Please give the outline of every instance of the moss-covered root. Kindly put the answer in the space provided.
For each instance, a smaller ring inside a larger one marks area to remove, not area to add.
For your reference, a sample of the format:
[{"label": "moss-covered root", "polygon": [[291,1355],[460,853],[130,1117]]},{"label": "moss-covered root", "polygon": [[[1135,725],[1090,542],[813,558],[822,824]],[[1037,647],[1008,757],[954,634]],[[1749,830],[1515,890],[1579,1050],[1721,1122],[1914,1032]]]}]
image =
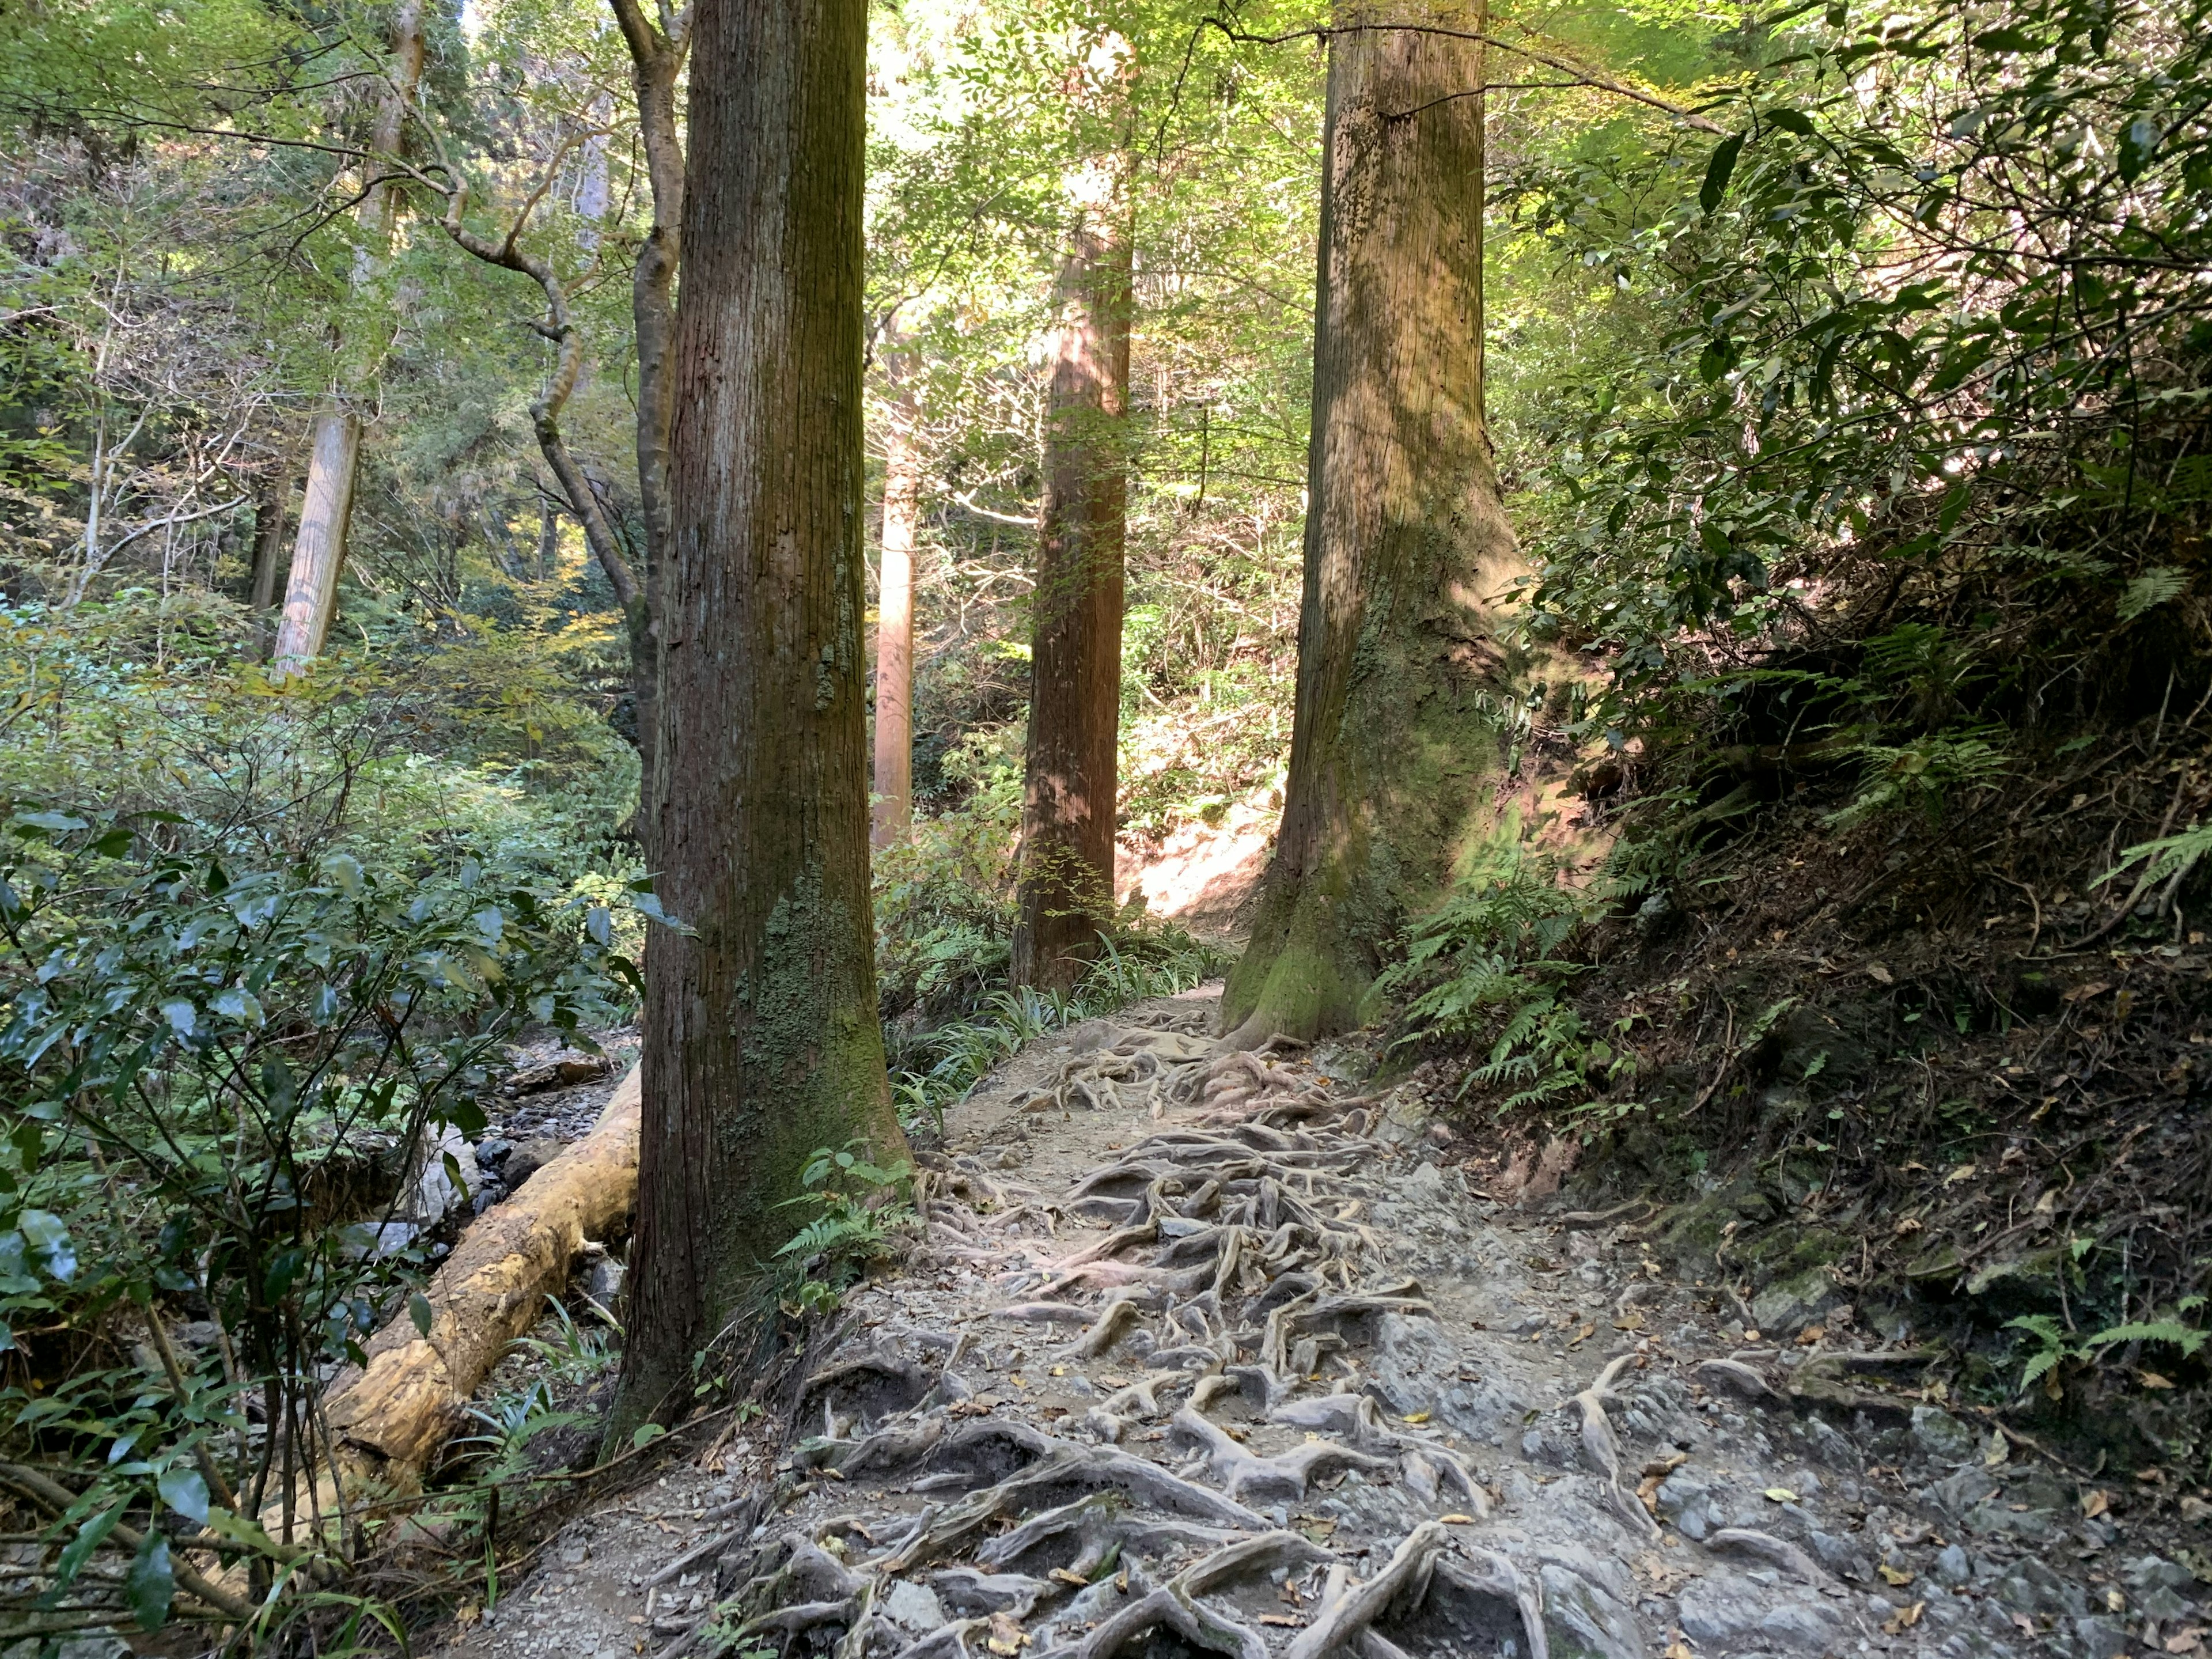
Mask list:
[{"label": "moss-covered root", "polygon": [[1264,901],[1250,945],[1229,975],[1221,1005],[1224,1048],[1253,1050],[1278,1035],[1307,1042],[1355,1027],[1359,1003],[1371,981],[1371,973],[1340,936],[1331,901],[1302,883],[1299,887],[1271,892]]}]

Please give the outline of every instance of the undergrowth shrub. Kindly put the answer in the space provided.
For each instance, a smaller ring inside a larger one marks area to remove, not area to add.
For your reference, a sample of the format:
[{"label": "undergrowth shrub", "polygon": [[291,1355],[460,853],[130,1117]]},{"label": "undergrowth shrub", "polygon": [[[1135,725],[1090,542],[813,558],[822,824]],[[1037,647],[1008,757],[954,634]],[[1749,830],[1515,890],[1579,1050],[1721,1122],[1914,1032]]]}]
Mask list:
[{"label": "undergrowth shrub", "polygon": [[[9,1483],[56,1549],[28,1633],[58,1634],[124,1617],[150,1631],[173,1617],[238,1624],[243,1593],[262,1635],[330,1599],[302,1574],[307,1471],[325,1449],[315,1401],[335,1367],[361,1361],[367,1334],[405,1304],[437,1246],[400,1218],[412,1176],[446,1160],[449,1135],[481,1133],[480,1095],[512,1040],[547,1026],[580,1044],[619,1018],[636,971],[617,947],[631,876],[592,798],[534,797],[509,779],[416,752],[408,738],[429,715],[403,667],[365,662],[280,687],[170,633],[151,653],[141,614],[86,607],[73,617],[0,613],[0,678],[12,695],[13,740],[0,754],[0,1446],[27,1478]],[[243,1592],[203,1579],[172,1551],[184,1541],[246,1566]],[[356,1551],[374,1535],[358,1516],[316,1546]]]}]

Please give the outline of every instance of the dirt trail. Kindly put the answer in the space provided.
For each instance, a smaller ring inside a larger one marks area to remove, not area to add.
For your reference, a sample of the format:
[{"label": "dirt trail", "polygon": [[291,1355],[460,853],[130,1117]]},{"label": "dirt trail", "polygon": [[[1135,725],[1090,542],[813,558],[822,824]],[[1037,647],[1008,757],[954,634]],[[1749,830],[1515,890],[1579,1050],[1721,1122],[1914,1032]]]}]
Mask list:
[{"label": "dirt trail", "polygon": [[1212,998],[1194,993],[1056,1035],[1016,1058],[956,1113],[926,1188],[928,1235],[901,1273],[854,1292],[838,1335],[811,1358],[796,1439],[773,1444],[760,1425],[568,1528],[495,1611],[456,1640],[461,1652],[599,1659],[704,1652],[715,1632],[742,1632],[739,1647],[848,1659],[1175,1659],[1200,1651],[1255,1659],[1801,1654],[2119,1655],[2146,1634],[2168,1644],[2203,1623],[2187,1570],[2129,1549],[2070,1478],[1936,1407],[1874,1385],[1895,1352],[1855,1332],[1744,1353],[1713,1293],[1651,1258],[1622,1217],[1522,1213],[1475,1193],[1409,1111],[1308,1065],[1210,1060]]}]

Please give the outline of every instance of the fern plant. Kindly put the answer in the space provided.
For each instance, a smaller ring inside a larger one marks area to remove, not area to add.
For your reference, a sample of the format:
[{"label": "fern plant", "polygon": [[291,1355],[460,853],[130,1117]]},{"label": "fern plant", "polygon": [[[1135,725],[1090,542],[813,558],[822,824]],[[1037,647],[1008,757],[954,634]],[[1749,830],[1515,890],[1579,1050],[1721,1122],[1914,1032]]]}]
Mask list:
[{"label": "fern plant", "polygon": [[844,1150],[817,1149],[801,1174],[802,1194],[787,1203],[814,1206],[819,1212],[777,1251],[778,1260],[786,1263],[793,1278],[784,1300],[793,1313],[818,1314],[836,1308],[844,1291],[874,1263],[890,1255],[895,1229],[915,1213],[906,1194],[912,1171],[908,1164],[878,1165],[865,1158],[865,1143],[854,1139]]},{"label": "fern plant", "polygon": [[2008,1322],[2006,1328],[2021,1330],[2037,1344],[2024,1364],[2021,1385],[2022,1391],[2046,1378],[2046,1389],[2056,1395],[2057,1368],[2067,1363],[2095,1365],[2113,1348],[2130,1344],[2159,1344],[2177,1348],[2185,1359],[2195,1357],[2212,1339],[2212,1330],[2185,1322],[2185,1316],[2203,1310],[2208,1302],[2203,1295],[2193,1295],[2180,1299],[2169,1315],[2144,1322],[2130,1322],[2102,1329],[2076,1344],[2050,1315],[2027,1315]]},{"label": "fern plant", "polygon": [[1468,1073],[1462,1086],[1510,1087],[1501,1111],[1540,1103],[1581,1086],[1592,1059],[1613,1062],[1612,1050],[1595,1051],[1582,1018],[1562,994],[1578,966],[1555,955],[1583,918],[1585,899],[1563,884],[1556,860],[1516,846],[1486,862],[1443,906],[1415,924],[1406,940],[1406,960],[1386,971],[1376,985],[1380,995],[1407,1000],[1394,1048],[1437,1040],[1486,1040],[1489,1058]]}]

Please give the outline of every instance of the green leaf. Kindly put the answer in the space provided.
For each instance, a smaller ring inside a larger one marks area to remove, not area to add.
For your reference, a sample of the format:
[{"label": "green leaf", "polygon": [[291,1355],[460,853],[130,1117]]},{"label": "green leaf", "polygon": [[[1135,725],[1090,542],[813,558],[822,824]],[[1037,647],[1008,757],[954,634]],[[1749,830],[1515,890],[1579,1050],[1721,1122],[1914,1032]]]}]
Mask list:
[{"label": "green leaf", "polygon": [[2167,567],[2151,567],[2128,583],[2118,605],[2118,619],[2128,622],[2179,596],[2188,586],[2186,574]]},{"label": "green leaf", "polygon": [[208,1516],[210,1498],[205,1481],[196,1468],[179,1465],[165,1471],[157,1480],[157,1489],[163,1502],[177,1513],[198,1524],[205,1524]]},{"label": "green leaf", "polygon": [[121,1519],[129,1501],[122,1498],[102,1513],[87,1519],[80,1527],[76,1536],[60,1554],[55,1570],[54,1593],[65,1589]]},{"label": "green leaf", "polygon": [[1813,137],[1815,131],[1812,121],[1800,111],[1787,107],[1778,107],[1763,112],[1764,118],[1769,124],[1786,131],[1802,137]]},{"label": "green leaf", "polygon": [[668,1432],[664,1425],[649,1422],[637,1429],[632,1436],[633,1449],[641,1449]]},{"label": "green leaf", "polygon": [[1709,216],[1717,211],[1723,202],[1746,137],[1739,133],[1723,140],[1712,151],[1699,194],[1701,210]]},{"label": "green leaf", "polygon": [[156,1530],[149,1530],[125,1582],[125,1600],[139,1627],[146,1632],[158,1629],[167,1621],[176,1591],[168,1540]]},{"label": "green leaf", "polygon": [[410,1317],[420,1335],[426,1340],[429,1337],[433,1328],[434,1315],[431,1304],[420,1291],[409,1293],[408,1306]]}]

